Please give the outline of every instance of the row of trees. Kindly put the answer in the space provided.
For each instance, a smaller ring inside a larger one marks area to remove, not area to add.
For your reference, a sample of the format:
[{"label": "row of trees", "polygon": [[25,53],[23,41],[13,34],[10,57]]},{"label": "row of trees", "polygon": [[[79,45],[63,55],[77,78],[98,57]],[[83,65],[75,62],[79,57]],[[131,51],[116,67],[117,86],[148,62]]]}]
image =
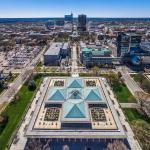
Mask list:
[{"label": "row of trees", "polygon": [[0,79],[0,92],[7,88],[8,87],[7,82],[8,81],[14,80],[13,79],[13,75],[10,71],[8,76],[3,78],[4,79]]},{"label": "row of trees", "polygon": [[147,114],[147,115],[150,119],[150,94],[140,91],[136,91],[135,94],[136,97],[139,101],[140,109]]},{"label": "row of trees", "polygon": [[139,84],[142,89],[148,93],[150,93],[150,83],[146,77],[141,73],[140,73],[136,75],[135,76],[135,77]]},{"label": "row of trees", "polygon": [[142,149],[145,150],[149,150],[150,148],[150,141],[149,143],[150,135],[150,126],[148,121],[139,120],[135,120],[131,122],[131,126],[132,125],[135,136],[138,137],[139,142],[140,141]]}]

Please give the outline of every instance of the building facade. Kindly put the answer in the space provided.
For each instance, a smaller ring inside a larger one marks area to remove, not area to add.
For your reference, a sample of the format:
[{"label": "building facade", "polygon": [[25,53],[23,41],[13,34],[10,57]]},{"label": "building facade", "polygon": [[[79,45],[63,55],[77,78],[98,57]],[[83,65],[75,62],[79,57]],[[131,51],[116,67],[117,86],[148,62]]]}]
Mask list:
[{"label": "building facade", "polygon": [[70,56],[70,51],[69,44],[67,43],[60,43],[56,42],[55,44],[54,42],[46,52],[44,55],[44,65],[59,65],[61,60],[62,59],[68,57],[66,56]]},{"label": "building facade", "polygon": [[87,29],[86,24],[87,26],[87,19],[86,15],[82,15],[84,14],[78,16],[78,31],[81,32],[85,32]]},{"label": "building facade", "polygon": [[129,52],[130,41],[130,37],[126,34],[122,32],[118,32],[116,44],[117,44],[117,56],[120,57],[124,56],[125,54]]},{"label": "building facade", "polygon": [[80,57],[80,61],[87,67],[99,66],[104,65],[110,65],[117,64],[119,61],[119,63],[121,62],[121,58],[113,57],[111,55],[111,51],[109,49],[103,48],[95,49],[97,48],[82,48],[81,50]]},{"label": "building facade", "polygon": [[66,22],[74,23],[73,22],[73,14],[72,13],[69,15],[65,15],[65,17],[64,17]]}]

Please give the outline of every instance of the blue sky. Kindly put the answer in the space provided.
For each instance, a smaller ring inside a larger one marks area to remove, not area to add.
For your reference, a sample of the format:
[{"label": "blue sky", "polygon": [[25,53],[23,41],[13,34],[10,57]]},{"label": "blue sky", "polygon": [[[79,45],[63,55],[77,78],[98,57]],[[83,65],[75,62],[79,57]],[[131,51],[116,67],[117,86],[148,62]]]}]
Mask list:
[{"label": "blue sky", "polygon": [[150,17],[150,0],[0,0],[0,18],[6,18],[11,17],[9,18],[17,17],[21,18],[22,17],[63,17],[65,13],[66,14],[70,13],[71,11],[73,12],[75,16],[82,13],[87,14],[88,17]]}]

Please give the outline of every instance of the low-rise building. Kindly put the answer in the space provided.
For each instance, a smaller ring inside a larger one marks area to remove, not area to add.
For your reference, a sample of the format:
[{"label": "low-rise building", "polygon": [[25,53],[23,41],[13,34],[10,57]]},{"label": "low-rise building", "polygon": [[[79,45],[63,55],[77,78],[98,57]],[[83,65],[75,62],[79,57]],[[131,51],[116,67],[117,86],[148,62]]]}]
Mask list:
[{"label": "low-rise building", "polygon": [[113,63],[120,62],[121,60],[121,58],[113,57],[111,54],[111,50],[110,50],[102,47],[98,49],[94,48],[83,48],[81,49],[80,58],[81,61],[85,66],[90,67],[97,65],[112,65]]},{"label": "low-rise building", "polygon": [[70,55],[69,52],[70,54],[69,44],[67,43],[62,43],[56,42],[58,43],[53,43],[49,48],[44,55],[44,64],[47,65],[59,65],[60,62],[62,58],[67,58],[65,57]]}]

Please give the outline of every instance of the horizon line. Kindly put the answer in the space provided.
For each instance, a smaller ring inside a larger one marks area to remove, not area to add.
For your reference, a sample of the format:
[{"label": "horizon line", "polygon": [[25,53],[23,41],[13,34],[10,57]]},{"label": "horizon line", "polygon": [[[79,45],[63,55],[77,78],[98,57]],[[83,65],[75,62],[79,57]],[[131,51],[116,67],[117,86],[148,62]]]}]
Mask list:
[{"label": "horizon line", "polygon": [[[39,19],[42,18],[65,18],[61,16],[60,17],[56,16],[58,17],[0,17],[0,19],[26,19],[39,18]],[[119,18],[117,19],[121,18],[124,19],[131,18],[135,19],[142,18],[140,19],[145,18],[150,19],[150,15],[149,17],[114,17],[116,16],[112,17],[97,17],[93,16],[95,17],[90,16],[86,18],[109,18],[107,19],[111,18],[109,19],[114,18]],[[72,18],[78,18],[78,16],[74,17]],[[86,14],[85,13],[85,15],[86,15]]]}]

